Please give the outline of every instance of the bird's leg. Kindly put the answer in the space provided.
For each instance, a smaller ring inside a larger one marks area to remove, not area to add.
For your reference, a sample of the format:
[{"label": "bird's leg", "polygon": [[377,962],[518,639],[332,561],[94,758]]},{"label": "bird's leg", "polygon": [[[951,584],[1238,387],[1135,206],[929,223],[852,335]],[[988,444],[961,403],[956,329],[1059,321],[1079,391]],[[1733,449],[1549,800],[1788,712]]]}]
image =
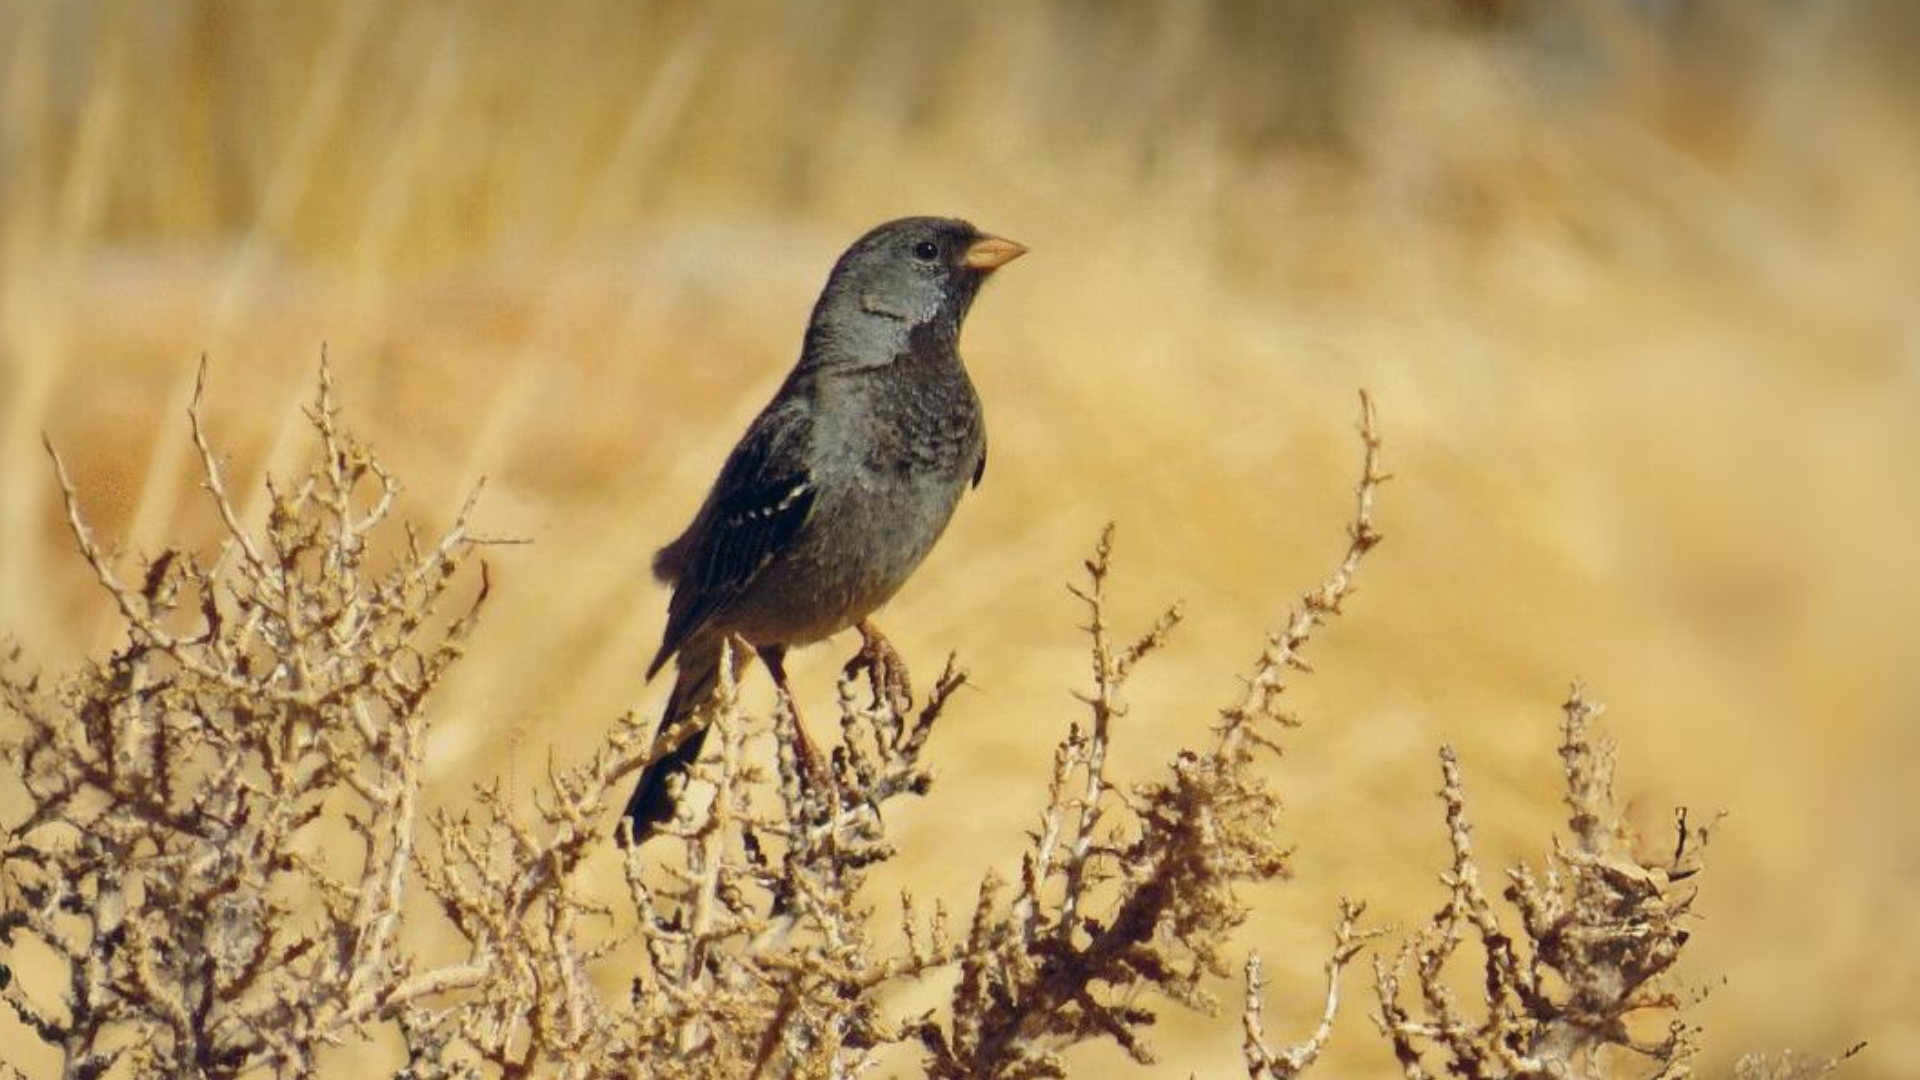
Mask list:
[{"label": "bird's leg", "polygon": [[909,674],[904,660],[870,619],[863,619],[856,625],[863,639],[862,649],[845,665],[844,674],[851,678],[863,672],[867,674],[876,704],[884,703],[903,718],[912,710],[913,698]]},{"label": "bird's leg", "polygon": [[796,737],[794,749],[796,759],[806,780],[812,783],[833,783],[832,773],[820,750],[809,736],[799,710],[797,699],[790,686],[784,666],[785,647],[776,646],[756,647],[756,651],[767,667],[779,694],[784,700],[793,718]]}]

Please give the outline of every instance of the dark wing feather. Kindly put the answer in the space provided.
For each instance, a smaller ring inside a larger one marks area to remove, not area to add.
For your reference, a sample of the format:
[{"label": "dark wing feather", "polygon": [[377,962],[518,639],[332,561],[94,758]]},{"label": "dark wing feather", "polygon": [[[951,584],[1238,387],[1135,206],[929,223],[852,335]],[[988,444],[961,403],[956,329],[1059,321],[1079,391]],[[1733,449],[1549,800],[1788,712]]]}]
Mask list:
[{"label": "dark wing feather", "polygon": [[673,576],[674,591],[662,644],[647,673],[650,679],[687,640],[724,610],[793,539],[807,519],[815,502],[815,484],[804,463],[811,429],[804,411],[792,408],[762,414],[730,456],[705,505],[686,532],[656,555],[656,570]]}]

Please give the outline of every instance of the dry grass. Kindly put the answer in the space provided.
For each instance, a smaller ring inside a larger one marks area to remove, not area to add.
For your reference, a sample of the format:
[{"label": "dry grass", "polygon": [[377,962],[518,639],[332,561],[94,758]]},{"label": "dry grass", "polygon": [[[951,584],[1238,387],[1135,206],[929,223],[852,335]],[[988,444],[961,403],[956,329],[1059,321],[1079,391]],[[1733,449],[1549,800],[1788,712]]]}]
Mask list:
[{"label": "dry grass", "polygon": [[[577,761],[626,706],[664,604],[643,576],[645,554],[681,524],[727,444],[781,374],[826,264],[849,235],[895,212],[957,211],[1035,248],[977,307],[966,344],[994,434],[994,469],[887,623],[910,657],[962,650],[979,689],[933,749],[940,785],[892,822],[903,857],[874,878],[965,909],[976,863],[1034,825],[1025,792],[1043,775],[1076,649],[1062,580],[1107,517],[1128,537],[1130,597],[1185,596],[1190,614],[1176,658],[1130,687],[1142,715],[1229,692],[1238,648],[1275,618],[1276,591],[1318,565],[1321,522],[1338,515],[1351,388],[1372,386],[1390,412],[1400,477],[1362,619],[1329,645],[1300,705],[1315,718],[1274,772],[1300,839],[1294,886],[1254,898],[1271,1010],[1319,998],[1326,918],[1341,893],[1369,897],[1375,920],[1415,924],[1445,850],[1427,822],[1432,747],[1451,740],[1473,771],[1482,853],[1499,866],[1532,849],[1556,798],[1541,707],[1576,672],[1606,688],[1644,827],[1677,801],[1730,810],[1689,963],[1720,986],[1698,1014],[1714,1036],[1701,1071],[1724,1074],[1744,1049],[1874,1044],[1849,1073],[1903,1076],[1920,1058],[1909,1002],[1920,993],[1920,817],[1910,796],[1920,684],[1911,670],[1920,572],[1908,549],[1920,510],[1905,464],[1920,454],[1920,338],[1906,284],[1920,277],[1912,82],[1886,64],[1912,40],[1901,5],[1691,3],[1670,23],[1596,3],[1558,27],[1466,29],[1379,3],[1228,7],[985,3],[935,14],[897,5],[616,5],[315,4],[277,13],[215,4],[10,2],[0,12],[0,622],[50,668],[109,646],[113,616],[69,557],[38,433],[58,440],[104,534],[139,552],[205,538],[178,426],[201,350],[211,351],[236,492],[294,465],[316,343],[328,340],[366,432],[413,483],[404,514],[449,523],[471,478],[490,476],[490,526],[532,538],[540,556],[499,560],[495,609],[443,691],[426,761],[429,805],[457,807],[490,775],[522,802],[547,752]],[[1156,1038],[1163,1057],[1206,1075],[1240,1067],[1216,1029],[1170,1017]],[[1349,1009],[1325,1067],[1362,1076],[1395,1068]],[[1144,729],[1115,751],[1133,775],[1196,734]],[[841,655],[826,647],[795,659],[799,683],[824,701]]]}]

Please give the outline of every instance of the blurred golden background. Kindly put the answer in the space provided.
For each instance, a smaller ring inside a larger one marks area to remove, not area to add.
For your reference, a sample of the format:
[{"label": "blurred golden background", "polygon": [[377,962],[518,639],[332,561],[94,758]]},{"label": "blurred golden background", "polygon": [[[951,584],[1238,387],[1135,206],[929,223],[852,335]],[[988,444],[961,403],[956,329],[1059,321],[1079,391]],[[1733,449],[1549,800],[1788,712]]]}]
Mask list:
[{"label": "blurred golden background", "polygon": [[[1484,851],[1498,864],[1540,851],[1558,820],[1557,706],[1571,677],[1589,679],[1622,745],[1620,790],[1652,833],[1676,804],[1725,810],[1686,972],[1706,988],[1707,1076],[1746,1051],[1872,1043],[1847,1076],[1912,1076],[1920,1067],[1920,318],[1920,8],[1894,0],[1526,0],[821,2],[0,0],[0,629],[51,670],[112,646],[113,615],[66,541],[41,431],[66,453],[95,524],[130,551],[210,535],[182,421],[198,355],[211,355],[213,432],[243,491],[307,451],[297,413],[327,342],[350,421],[408,482],[413,517],[444,523],[475,476],[489,476],[480,525],[535,542],[492,554],[497,598],[458,679],[439,700],[430,797],[445,805],[496,774],[524,789],[548,754],[584,754],[625,707],[657,708],[666,691],[637,681],[665,608],[645,562],[689,516],[727,448],[784,374],[831,259],[868,225],[906,213],[954,213],[1033,247],[976,305],[964,344],[988,411],[994,462],[944,543],[882,620],[924,679],[957,648],[978,682],[933,738],[940,784],[890,820],[906,853],[889,878],[963,909],[988,865],[1009,872],[1086,668],[1069,581],[1105,519],[1119,523],[1119,589],[1137,618],[1183,596],[1191,613],[1173,652],[1141,673],[1120,766],[1138,775],[1200,735],[1291,598],[1331,566],[1357,465],[1355,388],[1375,392],[1392,472],[1378,516],[1387,538],[1295,696],[1307,724],[1273,774],[1289,797],[1299,879],[1262,896],[1244,942],[1267,955],[1270,1033],[1306,1026],[1338,894],[1367,897],[1378,922],[1417,922],[1443,899],[1435,747],[1460,745]],[[1239,1073],[1237,1026],[1168,1009],[1157,1039],[1166,1075]],[[1394,1076],[1356,977],[1326,1075]],[[797,683],[824,708],[850,640],[796,656]]]}]

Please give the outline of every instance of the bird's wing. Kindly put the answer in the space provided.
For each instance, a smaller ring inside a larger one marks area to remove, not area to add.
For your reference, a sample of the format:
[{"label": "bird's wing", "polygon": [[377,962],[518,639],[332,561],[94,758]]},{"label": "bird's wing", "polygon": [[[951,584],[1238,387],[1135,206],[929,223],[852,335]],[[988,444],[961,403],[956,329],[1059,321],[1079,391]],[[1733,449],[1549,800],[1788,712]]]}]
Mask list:
[{"label": "bird's wing", "polygon": [[686,534],[662,552],[661,561],[677,564],[669,617],[661,648],[647,671],[649,679],[693,635],[742,594],[773,559],[790,545],[815,505],[816,485],[806,463],[811,434],[810,414],[802,408],[788,408],[762,413],[731,454],[704,507]]}]

